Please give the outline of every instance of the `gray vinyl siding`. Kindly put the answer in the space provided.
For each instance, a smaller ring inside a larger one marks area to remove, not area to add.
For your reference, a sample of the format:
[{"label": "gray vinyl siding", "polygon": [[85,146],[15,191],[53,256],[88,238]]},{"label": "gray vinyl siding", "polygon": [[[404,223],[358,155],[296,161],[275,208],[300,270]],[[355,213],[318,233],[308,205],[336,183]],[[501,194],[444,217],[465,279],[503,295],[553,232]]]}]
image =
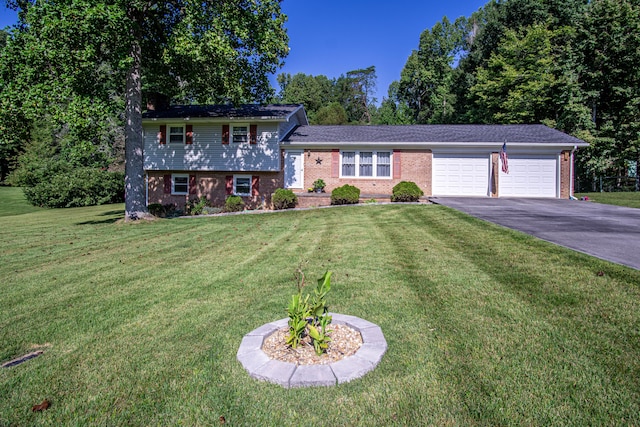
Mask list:
[{"label": "gray vinyl siding", "polygon": [[257,135],[257,144],[240,144],[236,143],[222,144],[222,124],[193,123],[193,144],[159,144],[158,136],[160,124],[144,124],[144,170],[209,171],[280,171],[280,154],[278,132],[278,123],[258,124]]}]

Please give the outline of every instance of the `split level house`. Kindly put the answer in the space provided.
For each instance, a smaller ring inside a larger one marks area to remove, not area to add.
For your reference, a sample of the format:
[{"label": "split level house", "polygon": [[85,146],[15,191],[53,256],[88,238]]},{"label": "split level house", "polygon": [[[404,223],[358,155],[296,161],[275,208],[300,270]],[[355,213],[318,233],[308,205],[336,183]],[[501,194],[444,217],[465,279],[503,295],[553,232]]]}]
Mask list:
[{"label": "split level house", "polygon": [[[222,206],[228,195],[241,195],[249,208],[269,207],[272,193],[278,188],[288,188],[303,196],[316,179],[321,178],[326,182],[326,194],[346,183],[359,187],[363,199],[389,200],[393,187],[401,181],[413,181],[429,196],[533,197],[568,198],[572,195],[574,155],[577,148],[588,146],[586,142],[543,125],[451,125],[309,126],[303,105],[211,105],[201,106],[189,105],[150,109],[143,114],[144,158],[148,203],[172,204],[182,208],[189,199],[205,196],[215,206]],[[328,204],[328,197],[299,197],[301,204]],[[508,173],[500,152],[504,145],[507,153]]]}]

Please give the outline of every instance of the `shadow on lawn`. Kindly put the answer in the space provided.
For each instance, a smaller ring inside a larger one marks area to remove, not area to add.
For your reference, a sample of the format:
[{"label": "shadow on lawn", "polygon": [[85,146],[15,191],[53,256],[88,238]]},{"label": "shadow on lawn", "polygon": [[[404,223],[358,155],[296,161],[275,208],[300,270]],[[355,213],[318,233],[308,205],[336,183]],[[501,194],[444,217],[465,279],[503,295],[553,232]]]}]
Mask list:
[{"label": "shadow on lawn", "polygon": [[104,212],[98,216],[105,217],[109,216],[109,218],[102,220],[94,220],[76,223],[76,225],[91,225],[108,224],[112,224],[124,218],[124,211],[120,210],[111,210],[113,211]]}]

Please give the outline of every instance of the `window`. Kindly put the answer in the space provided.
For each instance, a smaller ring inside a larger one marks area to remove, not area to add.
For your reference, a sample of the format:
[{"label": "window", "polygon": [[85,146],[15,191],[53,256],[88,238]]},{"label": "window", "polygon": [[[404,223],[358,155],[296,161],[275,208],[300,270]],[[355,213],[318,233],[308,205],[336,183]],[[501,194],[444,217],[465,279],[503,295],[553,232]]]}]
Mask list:
[{"label": "window", "polygon": [[232,143],[247,143],[249,140],[249,126],[245,125],[233,125],[231,133],[232,135]]},{"label": "window", "polygon": [[346,177],[356,177],[391,178],[391,151],[345,151],[341,153],[341,176]]},{"label": "window", "polygon": [[359,176],[364,177],[369,177],[373,176],[373,152],[360,152],[359,172]]},{"label": "window", "polygon": [[185,143],[185,139],[184,126],[175,126],[171,125],[170,127],[169,125],[169,143],[178,144],[183,144]]},{"label": "window", "polygon": [[390,152],[377,152],[377,169],[376,173],[378,177],[391,177],[391,156]]},{"label": "window", "polygon": [[355,168],[356,164],[356,152],[342,152],[342,176],[356,176],[356,170]]},{"label": "window", "polygon": [[184,195],[188,194],[189,186],[189,175],[173,174],[172,177],[172,194]]},{"label": "window", "polygon": [[250,196],[252,187],[251,188],[252,176],[235,175],[233,181],[233,194],[237,195],[246,196]]}]

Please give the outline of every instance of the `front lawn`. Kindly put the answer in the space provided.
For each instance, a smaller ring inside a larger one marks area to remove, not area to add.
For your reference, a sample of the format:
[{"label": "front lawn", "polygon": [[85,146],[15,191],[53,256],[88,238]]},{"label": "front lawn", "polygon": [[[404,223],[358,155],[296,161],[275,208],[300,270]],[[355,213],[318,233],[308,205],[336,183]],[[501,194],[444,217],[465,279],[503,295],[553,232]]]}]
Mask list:
[{"label": "front lawn", "polygon": [[592,201],[599,203],[621,206],[636,208],[640,208],[640,192],[607,192],[609,193],[601,192],[595,192],[591,193],[579,193],[574,195],[579,199],[583,197],[588,197]]},{"label": "front lawn", "polygon": [[[43,211],[0,218],[0,358],[2,362],[41,348],[43,355],[11,368],[0,368],[0,425],[218,425],[222,415],[229,425],[267,426],[330,425],[640,425],[640,271],[606,262],[477,220],[438,205],[370,205],[253,215],[165,220],[127,224],[121,223],[123,205]],[[333,311],[367,319],[381,326],[390,348],[376,369],[360,379],[333,388],[288,389],[251,379],[235,357],[243,335],[265,323],[285,317],[287,301],[294,292],[293,271],[300,261],[308,261],[305,271],[311,284],[328,269],[334,272],[329,302]],[[46,398],[52,401],[50,410],[32,413],[30,407]]]},{"label": "front lawn", "polygon": [[15,215],[19,215],[43,210],[43,208],[35,207],[29,204],[26,200],[23,192],[21,188],[0,186],[0,217]]}]

